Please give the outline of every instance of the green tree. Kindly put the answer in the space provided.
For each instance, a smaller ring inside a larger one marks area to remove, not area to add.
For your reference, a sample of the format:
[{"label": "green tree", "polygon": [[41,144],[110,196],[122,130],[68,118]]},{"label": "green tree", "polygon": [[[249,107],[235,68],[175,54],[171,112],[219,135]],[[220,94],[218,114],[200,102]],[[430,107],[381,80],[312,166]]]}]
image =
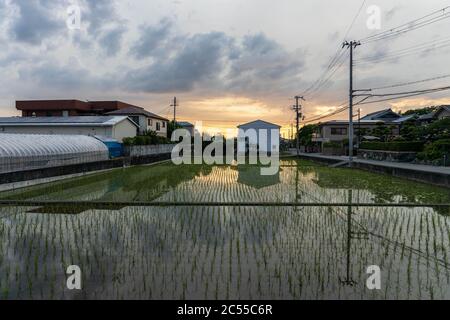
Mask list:
[{"label": "green tree", "polygon": [[430,113],[435,111],[436,109],[436,107],[423,107],[425,108],[421,108],[408,110],[401,114],[404,116],[407,116],[413,114],[422,115]]},{"label": "green tree", "polygon": [[183,128],[180,125],[172,120],[168,123],[167,132],[167,138],[171,141],[172,133],[177,129]]},{"label": "green tree", "polygon": [[309,146],[313,144],[312,139],[313,132],[314,133],[316,133],[318,129],[318,125],[316,124],[308,124],[310,125],[306,125],[299,130],[300,145]]},{"label": "green tree", "polygon": [[392,134],[392,129],[386,126],[383,123],[379,122],[381,123],[377,123],[375,128],[372,129],[371,134],[381,139],[381,141],[385,142],[389,140]]}]

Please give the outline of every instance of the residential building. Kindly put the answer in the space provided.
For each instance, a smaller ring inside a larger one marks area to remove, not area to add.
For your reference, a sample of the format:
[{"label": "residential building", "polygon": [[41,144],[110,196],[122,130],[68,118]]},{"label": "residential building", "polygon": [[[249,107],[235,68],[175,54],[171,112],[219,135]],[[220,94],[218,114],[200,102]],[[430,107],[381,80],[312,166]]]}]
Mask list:
[{"label": "residential building", "polygon": [[177,120],[177,125],[184,129],[185,129],[190,133],[191,137],[193,137],[195,132],[195,126],[191,123],[183,121],[179,122]]},{"label": "residential building", "polygon": [[398,119],[402,116],[395,112],[390,108],[387,109],[381,110],[376,112],[370,113],[361,118],[361,120],[373,120],[382,121],[386,123],[392,122]]},{"label": "residential building", "polygon": [[438,108],[434,113],[434,118],[437,119],[450,118],[450,105],[443,105],[439,107]]},{"label": "residential building", "polygon": [[238,126],[239,131],[238,136],[238,153],[247,153],[249,150],[254,151],[258,150],[262,152],[275,153],[279,153],[280,139],[280,126],[272,123],[261,120],[256,120],[251,122],[243,124]]},{"label": "residential building", "polygon": [[77,116],[75,117],[16,117],[0,118],[0,133],[38,134],[76,135],[101,136],[112,138],[122,142],[124,137],[135,137],[140,127],[126,116]]},{"label": "residential building", "polygon": [[108,115],[116,116],[118,115],[127,116],[139,125],[139,134],[143,134],[150,130],[156,132],[158,136],[167,137],[167,132],[169,120],[165,118],[150,112],[140,107],[134,106],[129,107],[106,113]]},{"label": "residential building", "polygon": [[22,117],[56,117],[79,116],[84,116],[103,115],[106,113],[113,111],[127,108],[132,106],[134,106],[120,101],[86,101],[88,102],[77,100],[30,100],[26,101],[16,101],[16,109],[22,111]]},{"label": "residential building", "polygon": [[[383,125],[389,127],[393,136],[399,135],[401,122],[408,120],[408,117],[403,117],[389,109],[383,110],[368,114],[360,119],[353,122],[354,130],[354,140],[357,144],[359,139],[371,134],[369,133],[378,126]],[[339,142],[348,139],[348,134],[349,122],[346,120],[334,120],[319,124],[319,132],[313,135],[312,141],[324,143],[325,142]]]}]

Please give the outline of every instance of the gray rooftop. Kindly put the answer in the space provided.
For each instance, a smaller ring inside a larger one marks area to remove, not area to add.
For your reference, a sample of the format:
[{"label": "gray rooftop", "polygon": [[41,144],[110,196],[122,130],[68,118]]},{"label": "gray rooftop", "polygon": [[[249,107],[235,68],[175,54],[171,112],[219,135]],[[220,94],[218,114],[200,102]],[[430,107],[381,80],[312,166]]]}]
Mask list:
[{"label": "gray rooftop", "polygon": [[132,121],[126,116],[77,116],[73,117],[0,117],[0,126],[41,126],[62,125],[71,126],[69,125],[80,126],[94,125],[105,126],[111,126],[125,120],[129,120],[131,122],[136,125],[133,121]]},{"label": "gray rooftop", "polygon": [[194,127],[194,125],[192,123],[184,121],[177,121],[177,124],[183,127]]},{"label": "gray rooftop", "polygon": [[170,121],[168,119],[155,114],[144,109],[140,107],[131,106],[126,108],[113,111],[112,111],[106,114],[111,115],[143,115],[150,118],[153,118],[166,121]]}]

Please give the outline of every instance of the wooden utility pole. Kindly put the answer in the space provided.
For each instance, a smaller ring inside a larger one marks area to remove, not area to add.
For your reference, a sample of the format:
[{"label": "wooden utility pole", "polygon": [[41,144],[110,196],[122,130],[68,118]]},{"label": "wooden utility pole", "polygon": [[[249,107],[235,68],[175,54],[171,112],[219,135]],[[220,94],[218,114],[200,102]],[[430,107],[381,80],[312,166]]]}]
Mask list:
[{"label": "wooden utility pole", "polygon": [[172,105],[171,103],[171,107],[175,108],[174,109],[174,115],[173,119],[175,125],[176,122],[176,107],[178,106],[177,102],[177,98],[175,97],[174,96],[173,103]]},{"label": "wooden utility pole", "polygon": [[295,96],[296,103],[293,107],[293,109],[296,113],[296,146],[297,156],[299,156],[300,152],[300,143],[299,132],[300,126],[301,110],[302,106],[299,104],[299,100],[305,100],[303,96]]}]

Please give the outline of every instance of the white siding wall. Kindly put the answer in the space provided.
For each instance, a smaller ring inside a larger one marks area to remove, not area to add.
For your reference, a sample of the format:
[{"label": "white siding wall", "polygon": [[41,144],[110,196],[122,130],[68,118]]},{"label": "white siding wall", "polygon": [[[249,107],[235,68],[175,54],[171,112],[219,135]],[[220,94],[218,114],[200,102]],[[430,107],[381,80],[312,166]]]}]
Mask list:
[{"label": "white siding wall", "polygon": [[34,134],[48,134],[71,135],[85,135],[92,136],[97,135],[114,138],[121,142],[124,137],[132,137],[136,136],[137,130],[136,126],[129,121],[123,121],[113,126],[108,127],[100,126],[66,126],[4,126],[1,133],[11,133]]},{"label": "white siding wall", "polygon": [[74,126],[11,126],[5,126],[3,133],[12,133],[35,134],[51,134],[74,135],[91,135],[89,136],[99,135],[111,137],[111,129],[107,127],[93,126],[80,127]]},{"label": "white siding wall", "polygon": [[129,121],[121,121],[113,127],[111,128],[113,133],[109,136],[121,142],[123,141],[123,138],[136,136],[137,132],[137,128]]},{"label": "white siding wall", "polygon": [[[159,136],[167,137],[167,125],[168,125],[167,121],[164,121],[159,119],[151,118],[147,118],[147,130],[151,130],[156,132]],[[158,132],[157,127],[157,123],[161,124],[160,125],[160,129]],[[151,125],[148,125],[148,119],[151,119]],[[164,122],[164,127],[163,125]]]},{"label": "white siding wall", "polygon": [[[279,149],[280,131],[278,127],[269,124],[264,122],[255,122],[247,125],[240,126],[240,129],[244,130],[252,129],[256,130],[257,134],[255,137],[250,136],[248,140],[250,147],[258,145],[260,151],[269,151],[273,153],[278,153]],[[245,143],[243,143],[245,136],[238,135],[238,152],[240,153],[245,152]],[[267,141],[262,141],[259,131],[261,129],[266,130],[267,134]],[[272,143],[272,130],[274,130],[274,138],[273,136],[274,141]]]}]

